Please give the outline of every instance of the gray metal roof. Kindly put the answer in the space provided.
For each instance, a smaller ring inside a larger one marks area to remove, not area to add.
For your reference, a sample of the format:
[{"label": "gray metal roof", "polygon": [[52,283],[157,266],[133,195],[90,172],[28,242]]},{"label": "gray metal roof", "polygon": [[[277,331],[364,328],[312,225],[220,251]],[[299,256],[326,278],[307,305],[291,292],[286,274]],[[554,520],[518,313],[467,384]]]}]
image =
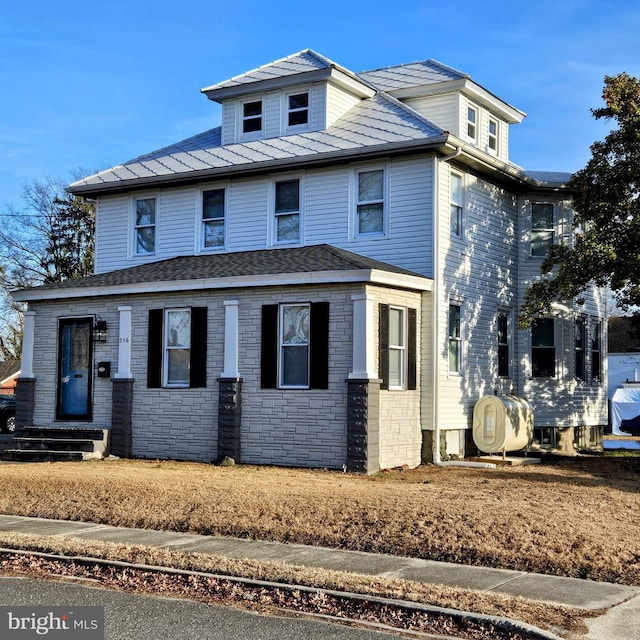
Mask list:
[{"label": "gray metal roof", "polygon": [[84,194],[174,180],[197,180],[244,171],[275,168],[303,162],[317,162],[323,159],[342,158],[365,154],[377,149],[393,150],[394,145],[401,147],[424,144],[440,145],[448,137],[441,128],[400,102],[385,94],[379,94],[362,101],[326,130],[284,136],[222,146],[220,128],[213,129],[85,178],[70,185],[69,192]]},{"label": "gray metal roof", "polygon": [[[37,300],[39,293],[59,291],[61,296],[70,290],[105,288],[109,290],[124,286],[151,283],[157,286],[163,283],[167,283],[222,279],[284,274],[309,274],[315,272],[334,272],[359,270],[368,271],[374,270],[424,279],[421,274],[328,245],[324,244],[295,248],[287,248],[177,257],[73,280],[39,286],[14,292],[16,299],[22,299],[21,294],[29,294],[24,299]],[[304,285],[305,276],[299,282]]]},{"label": "gray metal roof", "polygon": [[541,186],[557,187],[558,186],[565,186],[573,174],[566,172],[540,171],[527,171],[523,172],[527,177],[531,178]]},{"label": "gray metal roof", "polygon": [[259,67],[253,70],[239,75],[227,80],[202,89],[202,92],[207,92],[270,80],[329,68],[336,65],[332,61],[309,49],[307,49]]},{"label": "gray metal roof", "polygon": [[358,77],[372,84],[380,90],[391,92],[400,89],[469,78],[469,76],[457,70],[431,59],[429,60],[376,69],[359,73]]}]

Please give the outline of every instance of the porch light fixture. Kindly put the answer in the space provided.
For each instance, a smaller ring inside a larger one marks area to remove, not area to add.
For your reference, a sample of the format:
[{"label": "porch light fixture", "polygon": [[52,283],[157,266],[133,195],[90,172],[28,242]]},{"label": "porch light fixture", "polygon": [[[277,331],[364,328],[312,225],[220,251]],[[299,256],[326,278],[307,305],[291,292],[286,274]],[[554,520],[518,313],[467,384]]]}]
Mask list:
[{"label": "porch light fixture", "polygon": [[107,338],[107,322],[99,316],[94,320],[93,331],[93,342],[106,342]]}]

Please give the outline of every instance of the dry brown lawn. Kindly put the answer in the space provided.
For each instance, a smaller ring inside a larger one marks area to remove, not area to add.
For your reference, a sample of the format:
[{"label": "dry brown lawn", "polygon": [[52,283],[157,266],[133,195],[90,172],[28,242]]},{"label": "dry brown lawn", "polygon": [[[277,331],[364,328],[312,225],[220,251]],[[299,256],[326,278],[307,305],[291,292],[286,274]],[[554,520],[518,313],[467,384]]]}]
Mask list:
[{"label": "dry brown lawn", "polygon": [[572,459],[550,460],[540,465],[489,470],[427,466],[408,471],[391,471],[368,477],[334,472],[249,466],[217,467],[212,465],[163,461],[109,460],[92,462],[0,465],[0,513],[98,522],[115,525],[245,537],[337,547],[610,581],[633,585],[640,585],[640,495],[640,457],[595,456]]}]

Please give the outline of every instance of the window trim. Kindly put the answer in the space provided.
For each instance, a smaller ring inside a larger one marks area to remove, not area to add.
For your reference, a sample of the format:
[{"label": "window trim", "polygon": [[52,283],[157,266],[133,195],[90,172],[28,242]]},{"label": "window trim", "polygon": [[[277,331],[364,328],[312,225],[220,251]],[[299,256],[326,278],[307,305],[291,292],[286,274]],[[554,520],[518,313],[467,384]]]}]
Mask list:
[{"label": "window trim", "polygon": [[[245,141],[259,139],[264,137],[265,127],[265,101],[264,96],[251,96],[239,102],[238,115],[238,123],[239,139]],[[245,106],[253,103],[260,103],[261,110],[259,115],[245,116]],[[260,128],[252,131],[245,131],[245,123],[250,120],[254,120],[260,118]]]},{"label": "window trim", "polygon": [[[603,346],[602,333],[603,321],[595,318],[591,324],[591,330],[589,338],[590,361],[591,361],[590,379],[592,384],[602,384],[603,380],[602,369],[603,371]],[[595,366],[596,354],[598,363],[597,370]]]},{"label": "window trim", "polygon": [[[556,203],[549,201],[531,201],[530,206],[530,245],[529,254],[532,259],[544,259],[548,253],[548,249],[556,243],[556,228],[557,224],[556,219]],[[542,228],[534,229],[534,206],[551,206],[552,210],[552,226]],[[533,254],[534,236],[537,232],[551,233],[551,240],[547,246],[544,255]]]},{"label": "window trim", "polygon": [[[389,373],[389,390],[403,390],[406,388],[407,374],[407,332],[408,324],[406,308],[393,305],[389,305],[389,341],[388,348],[390,357],[393,351],[400,353],[400,370],[399,368],[400,379],[399,384],[393,384],[391,378],[391,369]],[[391,319],[393,316],[392,312],[399,312],[400,316],[400,344],[397,345],[393,344],[391,338],[392,334]]]},{"label": "window trim", "polygon": [[[449,218],[450,236],[454,238],[464,239],[464,224],[465,202],[465,173],[451,170],[449,180]],[[454,199],[453,188],[453,177],[460,179],[460,193],[461,197],[459,203]],[[453,227],[453,207],[455,207],[457,217],[456,221],[457,227],[457,232]]]},{"label": "window trim", "polygon": [[[131,236],[129,244],[130,250],[130,257],[135,258],[142,258],[159,255],[158,251],[159,203],[159,197],[157,193],[141,193],[132,195],[130,201],[130,225],[129,227]],[[154,220],[153,224],[138,225],[137,220],[137,202],[144,200],[154,200]],[[142,228],[153,228],[154,248],[152,252],[140,252],[137,250],[138,244],[138,229]]]},{"label": "window trim", "polygon": [[[499,121],[495,118],[489,116],[487,127],[487,144],[488,152],[497,156],[499,152],[499,136],[500,128]],[[495,131],[493,134],[491,131],[491,126],[493,123],[495,126]],[[494,145],[492,147],[492,140]]]},{"label": "window trim", "polygon": [[[557,334],[558,328],[558,323],[556,318],[544,317],[534,319],[534,326],[531,327],[530,334],[530,347],[531,369],[531,378],[541,380],[553,380],[558,378],[558,338]],[[536,375],[534,364],[534,349],[540,351],[553,351],[553,371],[552,375]],[[549,346],[545,345],[534,345],[534,333],[535,323],[542,321],[552,323],[552,327],[553,345]]]},{"label": "window trim", "polygon": [[[587,382],[587,362],[586,358],[587,348],[587,324],[585,316],[580,316],[575,319],[573,326],[574,330],[574,379],[583,382]],[[578,345],[581,341],[581,346]]]},{"label": "window trim", "polygon": [[[269,194],[269,217],[271,229],[269,234],[270,240],[270,246],[277,246],[288,245],[299,246],[303,244],[304,218],[304,204],[305,182],[303,174],[285,174],[271,179]],[[280,212],[276,211],[277,185],[281,183],[293,182],[298,181],[298,211],[284,211]],[[298,239],[278,239],[278,216],[289,216],[295,214],[298,216]]]},{"label": "window trim", "polygon": [[[351,222],[352,226],[351,235],[351,239],[371,239],[384,238],[388,236],[388,213],[389,205],[388,201],[389,187],[389,176],[388,165],[376,164],[356,167],[352,171],[352,209]],[[382,188],[383,190],[382,199],[368,200],[359,201],[359,175],[370,172],[382,172]],[[359,232],[360,227],[359,206],[378,204],[379,202],[382,206],[382,228],[380,231],[368,232]]]},{"label": "window trim", "polygon": [[[283,119],[283,128],[285,132],[298,132],[307,131],[310,129],[311,117],[311,90],[298,88],[297,89],[284,94]],[[307,95],[307,107],[291,108],[290,99],[294,96],[298,96],[301,95]],[[306,111],[307,117],[306,122],[297,124],[290,124],[290,118],[292,113],[301,113]]]},{"label": "window trim", "polygon": [[[468,102],[467,107],[467,112],[465,122],[465,133],[467,139],[476,143],[478,139],[478,130],[479,124],[480,108]],[[473,134],[469,133],[473,128]],[[473,119],[471,118],[471,114],[473,114]]]},{"label": "window trim", "polygon": [[[305,303],[297,303],[282,303],[278,305],[278,388],[283,389],[309,389],[311,380],[310,344],[311,342],[311,304],[307,302]],[[284,320],[285,310],[294,307],[299,307],[308,309],[309,325],[307,342],[304,344],[299,343],[295,344],[285,344],[283,334],[285,326]],[[306,384],[286,384],[284,380],[285,370],[284,366],[285,360],[284,354],[286,349],[291,348],[297,348],[305,345],[306,349],[307,372],[306,370]]]},{"label": "window trim", "polygon": [[[191,360],[191,356],[192,346],[191,341],[192,329],[191,331],[192,317],[191,308],[187,307],[176,307],[174,308],[165,308],[163,322],[163,343],[162,366],[162,386],[165,388],[188,388],[190,383],[189,379],[179,382],[169,382],[169,364],[170,360],[169,355],[171,351],[188,351],[189,361]],[[169,319],[170,314],[189,312],[189,344],[187,349],[182,345],[170,345],[168,334],[170,324]]]},{"label": "window trim", "polygon": [[[461,375],[463,367],[463,323],[462,302],[455,300],[449,300],[447,322],[448,327],[447,334],[447,349],[448,371],[448,375]],[[451,312],[453,308],[457,309],[457,335],[452,335]],[[457,368],[452,369],[451,353],[451,349],[454,344],[456,345],[457,359]]]},{"label": "window trim", "polygon": [[[196,253],[202,253],[219,252],[227,250],[228,218],[228,183],[204,186],[199,187],[196,211],[197,222],[196,243]],[[224,194],[224,207],[222,219],[223,223],[223,244],[218,246],[206,247],[204,243],[206,238],[205,227],[205,222],[213,220],[218,220],[221,218],[204,218],[204,194],[209,191],[217,191],[222,190]]]},{"label": "window trim", "polygon": [[[499,309],[497,313],[496,320],[497,355],[497,374],[500,379],[510,379],[513,375],[513,314],[511,309]],[[506,364],[507,370],[506,374],[500,372],[500,349],[506,350]],[[506,319],[506,342],[500,342],[500,318]]]}]

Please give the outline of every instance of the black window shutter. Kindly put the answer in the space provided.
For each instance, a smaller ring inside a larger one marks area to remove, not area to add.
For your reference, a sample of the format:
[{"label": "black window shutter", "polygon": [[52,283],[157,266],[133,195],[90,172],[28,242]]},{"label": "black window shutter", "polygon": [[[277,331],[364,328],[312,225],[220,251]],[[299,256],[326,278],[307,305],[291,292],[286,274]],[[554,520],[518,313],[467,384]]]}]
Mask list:
[{"label": "black window shutter", "polygon": [[379,376],[382,382],[380,388],[385,389],[389,389],[389,305],[381,304],[379,306]]},{"label": "black window shutter", "polygon": [[149,309],[148,334],[147,384],[148,388],[160,388],[162,384],[163,327],[164,309]]},{"label": "black window shutter", "polygon": [[278,305],[263,305],[262,310],[261,339],[261,388],[268,388],[272,389],[277,388],[277,367],[278,345]]},{"label": "black window shutter", "polygon": [[310,388],[315,389],[328,389],[328,383],[329,330],[329,302],[317,302],[310,305]]},{"label": "black window shutter", "polygon": [[417,388],[417,313],[416,309],[408,309],[408,335],[407,358],[407,389],[414,390]]},{"label": "black window shutter", "polygon": [[190,388],[199,388],[206,387],[206,369],[207,347],[207,307],[193,307],[191,310],[191,338],[190,361]]}]

